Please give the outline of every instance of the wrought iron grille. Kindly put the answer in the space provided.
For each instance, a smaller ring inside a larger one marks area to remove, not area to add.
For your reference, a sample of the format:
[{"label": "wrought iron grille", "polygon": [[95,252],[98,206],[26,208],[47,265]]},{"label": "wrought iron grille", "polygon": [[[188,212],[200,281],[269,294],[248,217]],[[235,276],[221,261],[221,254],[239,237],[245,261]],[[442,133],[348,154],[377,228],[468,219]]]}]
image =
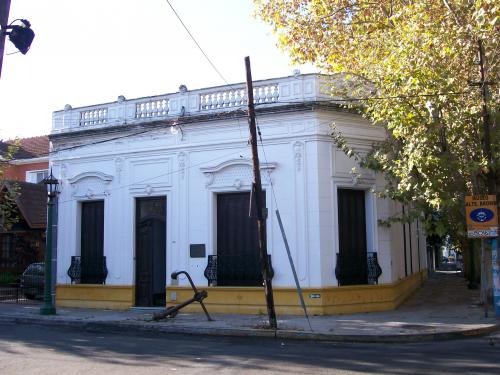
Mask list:
[{"label": "wrought iron grille", "polygon": [[71,264],[67,272],[72,284],[105,284],[106,279],[108,274],[108,270],[106,264],[106,256],[88,259],[80,256],[71,256]]},{"label": "wrought iron grille", "polygon": [[[204,274],[208,281],[208,286],[261,286],[263,283],[261,271],[260,260],[258,257],[251,257],[247,254],[242,255],[226,255],[222,256],[212,255],[208,255],[208,262]],[[274,271],[271,260],[271,255],[268,254],[268,260],[270,276],[274,278]]]},{"label": "wrought iron grille", "polygon": [[358,264],[348,264],[337,252],[337,261],[335,269],[335,275],[339,286],[344,285],[353,285],[352,280],[356,280],[365,279],[367,275],[367,283],[371,285],[378,284],[378,280],[383,271],[378,263],[377,252],[367,252],[367,270],[361,269]]},{"label": "wrought iron grille", "polygon": [[369,252],[368,254],[367,252],[368,258],[368,283],[371,284],[378,284],[378,280],[382,272],[381,266],[379,265],[377,256],[377,252]]}]

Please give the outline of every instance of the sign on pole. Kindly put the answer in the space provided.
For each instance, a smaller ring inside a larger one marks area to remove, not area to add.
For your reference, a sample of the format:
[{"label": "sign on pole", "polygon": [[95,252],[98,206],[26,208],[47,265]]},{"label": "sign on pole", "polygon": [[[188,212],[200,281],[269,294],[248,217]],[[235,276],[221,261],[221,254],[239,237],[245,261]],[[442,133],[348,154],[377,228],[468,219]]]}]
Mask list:
[{"label": "sign on pole", "polygon": [[468,237],[471,238],[490,238],[498,236],[498,216],[496,199],[496,195],[473,195],[465,197],[466,218]]}]

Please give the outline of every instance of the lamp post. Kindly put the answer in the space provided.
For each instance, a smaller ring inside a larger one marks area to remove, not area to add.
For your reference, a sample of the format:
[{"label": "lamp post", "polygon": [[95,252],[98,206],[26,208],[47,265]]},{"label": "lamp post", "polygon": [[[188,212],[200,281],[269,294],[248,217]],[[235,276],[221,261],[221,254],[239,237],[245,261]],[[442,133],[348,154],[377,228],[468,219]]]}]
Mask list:
[{"label": "lamp post", "polygon": [[[6,35],[9,35],[9,39],[22,54],[26,54],[28,51],[34,38],[35,34],[31,28],[31,25],[29,21],[24,19],[17,19],[11,22],[7,27],[7,23],[10,9],[10,0],[2,0],[0,3],[0,76],[1,72],[5,45],[5,39]],[[11,25],[16,21],[20,21],[21,25]]]},{"label": "lamp post", "polygon": [[42,181],[47,186],[48,196],[48,200],[47,207],[48,205],[47,222],[46,247],[45,252],[45,266],[44,305],[40,310],[41,315],[52,315],[56,314],[56,310],[52,298],[52,250],[53,214],[54,200],[58,194],[58,188],[59,182],[53,175],[51,169],[50,175]]}]

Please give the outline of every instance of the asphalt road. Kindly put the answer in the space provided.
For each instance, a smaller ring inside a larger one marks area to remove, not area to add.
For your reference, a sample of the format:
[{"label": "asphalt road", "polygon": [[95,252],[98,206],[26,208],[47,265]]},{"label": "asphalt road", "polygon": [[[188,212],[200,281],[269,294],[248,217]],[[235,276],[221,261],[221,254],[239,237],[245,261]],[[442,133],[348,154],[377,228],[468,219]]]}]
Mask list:
[{"label": "asphalt road", "polygon": [[0,375],[21,374],[25,375],[36,374],[70,375],[77,374],[184,374],[283,374],[435,374],[500,374],[500,336],[426,343],[398,344],[366,344],[320,343],[301,341],[288,341],[257,338],[229,338],[198,336],[159,335],[151,336],[123,335],[80,331],[62,328],[55,329],[41,326],[0,323]]}]

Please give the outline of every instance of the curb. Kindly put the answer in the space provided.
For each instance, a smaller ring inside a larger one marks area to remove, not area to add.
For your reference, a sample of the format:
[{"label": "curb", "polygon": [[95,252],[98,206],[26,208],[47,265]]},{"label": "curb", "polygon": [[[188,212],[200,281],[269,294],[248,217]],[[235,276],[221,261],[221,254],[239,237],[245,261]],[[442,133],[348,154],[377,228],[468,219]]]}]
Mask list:
[{"label": "curb", "polygon": [[484,336],[495,332],[500,331],[500,323],[486,327],[476,328],[465,330],[431,333],[382,335],[378,336],[374,335],[352,335],[312,333],[297,331],[278,331],[276,337],[280,338],[300,340],[310,340],[330,342],[349,343],[412,343],[438,341],[454,340]]},{"label": "curb", "polygon": [[86,321],[55,319],[43,319],[31,317],[7,316],[0,316],[0,322],[20,324],[28,324],[41,326],[69,328],[83,330],[89,332],[112,333],[119,333],[176,334],[180,334],[196,336],[202,335],[236,337],[254,337],[295,340],[349,343],[412,343],[461,339],[484,336],[495,332],[500,331],[500,324],[495,324],[484,327],[465,330],[430,333],[384,335],[380,336],[370,335],[350,335],[317,333],[292,330],[277,330],[245,328],[219,328],[176,326],[170,326],[117,321]]}]

